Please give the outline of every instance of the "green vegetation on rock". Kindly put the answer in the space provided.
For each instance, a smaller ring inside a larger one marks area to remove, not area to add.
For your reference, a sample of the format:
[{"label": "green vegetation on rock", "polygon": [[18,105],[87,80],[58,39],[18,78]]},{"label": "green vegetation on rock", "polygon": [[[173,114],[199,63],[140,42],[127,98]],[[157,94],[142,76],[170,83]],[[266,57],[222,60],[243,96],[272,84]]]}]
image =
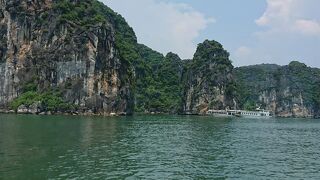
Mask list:
[{"label": "green vegetation on rock", "polygon": [[[65,23],[68,21],[76,23],[81,26],[91,26],[95,25],[99,23],[105,23],[107,22],[105,17],[104,16],[103,9],[101,9],[101,5],[103,5],[96,1],[83,0],[81,3],[73,2],[72,2],[68,0],[58,0],[60,1],[56,1],[53,7],[53,10],[60,14],[60,23]],[[46,19],[47,15],[45,14],[41,16]]]},{"label": "green vegetation on rock", "polygon": [[176,54],[170,53],[165,57],[161,54],[143,45],[139,45],[139,53],[141,57],[142,61],[140,61],[140,64],[136,64],[135,68],[136,74],[136,112],[152,112],[173,113],[177,113],[179,108],[181,107],[182,91],[181,77],[182,71],[182,60]]},{"label": "green vegetation on rock", "polygon": [[35,104],[39,105],[39,109],[40,107],[42,112],[43,110],[44,112],[49,111],[56,112],[58,111],[63,112],[67,112],[75,109],[76,106],[65,102],[62,97],[61,93],[52,91],[50,92],[43,93],[39,93],[34,91],[29,91],[22,94],[17,98],[11,102],[10,106],[13,110],[17,111],[20,106],[23,105],[27,107],[27,108],[32,105]]}]

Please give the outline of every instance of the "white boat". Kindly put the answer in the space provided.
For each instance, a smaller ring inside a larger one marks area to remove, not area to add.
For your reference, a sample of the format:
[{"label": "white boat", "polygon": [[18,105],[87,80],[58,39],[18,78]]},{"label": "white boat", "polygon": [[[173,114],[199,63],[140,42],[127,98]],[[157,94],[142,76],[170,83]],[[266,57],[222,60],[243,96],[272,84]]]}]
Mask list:
[{"label": "white boat", "polygon": [[234,116],[239,117],[271,117],[271,113],[269,111],[263,110],[262,110],[258,108],[256,111],[252,111],[238,110],[208,110],[206,114],[209,115],[217,116],[222,117],[230,117]]},{"label": "white boat", "polygon": [[235,113],[230,111],[224,110],[208,110],[206,114],[208,115],[220,117],[230,117],[235,116]]},{"label": "white boat", "polygon": [[261,110],[252,111],[238,110],[229,110],[231,111],[238,115],[242,117],[271,117],[271,113],[269,111]]}]

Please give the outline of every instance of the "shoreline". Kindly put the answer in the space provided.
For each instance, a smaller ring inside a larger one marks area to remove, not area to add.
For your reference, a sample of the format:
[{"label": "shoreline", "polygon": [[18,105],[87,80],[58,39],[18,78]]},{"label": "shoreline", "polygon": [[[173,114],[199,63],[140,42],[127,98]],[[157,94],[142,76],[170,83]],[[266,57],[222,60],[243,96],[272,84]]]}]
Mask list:
[{"label": "shoreline", "polygon": [[[184,113],[186,114],[180,113],[173,114],[169,113],[163,113],[159,112],[155,113],[150,112],[148,113],[135,112],[131,114],[128,114],[124,112],[120,113],[105,113],[79,112],[50,112],[52,111],[44,112],[40,112],[35,113],[29,112],[15,112],[14,110],[0,109],[0,114],[8,114],[23,115],[27,115],[46,116],[56,115],[69,116],[81,116],[110,117],[132,116],[137,115],[137,116],[144,115],[155,115],[153,116],[159,115],[178,116],[197,116],[214,117],[216,116],[214,116],[203,114],[192,114]],[[299,118],[304,119],[320,119],[320,117],[316,117],[311,115],[309,116],[300,117],[294,116],[273,116],[270,118],[277,118],[286,119],[290,118],[299,119]]]},{"label": "shoreline", "polygon": [[120,113],[102,113],[84,112],[80,112],[76,111],[72,112],[53,112],[49,111],[45,112],[33,112],[27,111],[21,112],[17,112],[13,110],[0,109],[0,114],[9,114],[24,115],[28,115],[45,116],[57,115],[70,116],[98,116],[105,117],[122,116],[129,116],[131,115],[124,112]]}]

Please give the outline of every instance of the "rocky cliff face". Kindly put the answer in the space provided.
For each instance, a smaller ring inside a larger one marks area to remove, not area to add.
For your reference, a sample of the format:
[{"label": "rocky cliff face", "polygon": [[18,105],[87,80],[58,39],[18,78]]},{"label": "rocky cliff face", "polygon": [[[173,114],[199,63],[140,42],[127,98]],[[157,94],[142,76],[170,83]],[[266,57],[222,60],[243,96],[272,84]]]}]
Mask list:
[{"label": "rocky cliff face", "polygon": [[[84,112],[92,112],[101,114],[120,113],[132,113],[133,107],[132,78],[133,80],[132,68],[127,60],[120,56],[119,49],[116,43],[116,26],[113,20],[108,19],[108,14],[96,14],[93,4],[103,9],[102,5],[94,1],[80,1],[28,0],[0,0],[0,94],[0,105],[5,108],[16,98],[29,91],[35,91],[40,94],[51,91],[58,91],[64,101],[77,107]],[[74,10],[74,14],[70,15],[69,10]],[[75,14],[81,10],[81,15]]]},{"label": "rocky cliff face", "polygon": [[318,112],[319,93],[320,70],[308,67],[304,64],[297,62],[293,62],[286,66],[268,65],[260,65],[236,68],[234,76],[241,87],[240,95],[243,108],[250,107],[254,108],[259,107],[272,111],[276,116],[283,117],[306,117],[317,116]]},{"label": "rocky cliff face", "polygon": [[219,109],[234,108],[235,104],[233,99],[233,95],[232,90],[234,83],[233,79],[232,74],[233,67],[229,58],[229,53],[225,50],[223,48],[221,44],[215,41],[207,41],[199,45],[193,59],[187,66],[186,71],[184,74],[184,82],[183,111],[188,114],[194,114],[203,113],[210,109]]}]

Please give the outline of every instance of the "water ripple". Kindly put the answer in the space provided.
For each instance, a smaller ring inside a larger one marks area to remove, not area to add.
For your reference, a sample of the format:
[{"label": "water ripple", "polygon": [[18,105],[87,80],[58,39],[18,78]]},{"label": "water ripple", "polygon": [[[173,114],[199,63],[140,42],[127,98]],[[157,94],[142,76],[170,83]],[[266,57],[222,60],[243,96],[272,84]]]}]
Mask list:
[{"label": "water ripple", "polygon": [[0,179],[155,179],[292,179],[320,179],[320,139],[320,123],[316,120],[282,119],[215,119],[211,117],[161,116],[145,116],[114,118],[64,117],[54,116],[50,117],[24,116],[1,115],[0,136]]}]

